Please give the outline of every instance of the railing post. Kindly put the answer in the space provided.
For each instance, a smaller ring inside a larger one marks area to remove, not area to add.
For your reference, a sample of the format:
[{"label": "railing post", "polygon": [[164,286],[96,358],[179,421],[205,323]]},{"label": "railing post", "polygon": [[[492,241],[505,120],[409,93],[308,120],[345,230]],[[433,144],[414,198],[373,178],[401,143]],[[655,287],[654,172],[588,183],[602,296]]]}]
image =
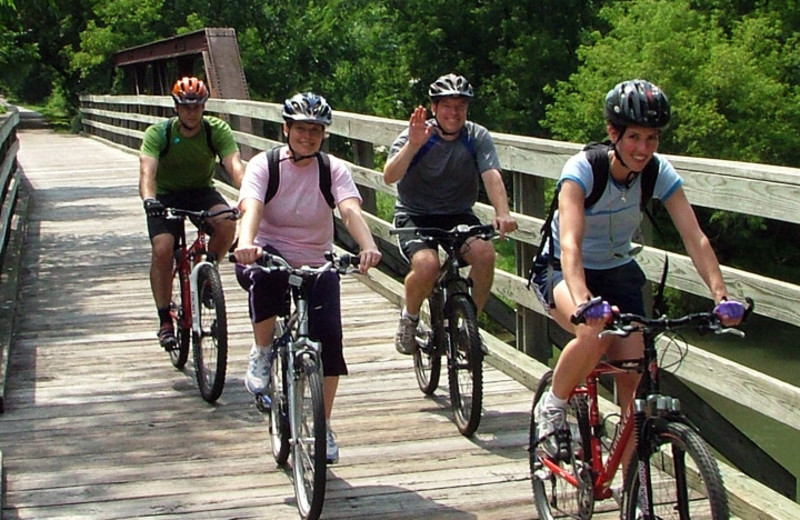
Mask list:
[{"label": "railing post", "polygon": [[[374,152],[373,143],[359,140],[354,140],[354,163],[365,168],[374,168]],[[363,200],[362,205],[363,210],[374,215],[377,214],[377,206],[375,190],[363,187],[358,188]]]},{"label": "railing post", "polygon": [[[517,311],[516,338],[516,348],[543,363],[547,363],[552,354],[552,349],[548,335],[548,318],[519,304],[516,304]],[[513,204],[515,212],[538,217],[544,217],[545,209],[544,191],[545,183],[543,178],[525,174],[518,172],[514,172]],[[538,247],[517,241],[516,248],[516,269],[519,276],[526,277],[531,260]]]}]

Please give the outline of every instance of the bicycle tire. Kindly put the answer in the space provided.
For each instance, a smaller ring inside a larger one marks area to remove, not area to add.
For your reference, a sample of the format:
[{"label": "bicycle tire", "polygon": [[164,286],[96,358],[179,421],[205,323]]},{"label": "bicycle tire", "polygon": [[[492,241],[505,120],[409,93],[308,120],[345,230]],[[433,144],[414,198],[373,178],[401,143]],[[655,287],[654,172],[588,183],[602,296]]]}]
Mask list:
[{"label": "bicycle tire", "polygon": [[191,339],[190,312],[186,312],[186,309],[191,309],[191,303],[183,296],[190,294],[188,273],[177,269],[173,276],[173,281],[170,306],[170,311],[175,327],[175,331],[177,343],[175,348],[169,352],[170,361],[176,369],[182,370],[188,360]]},{"label": "bicycle tire", "polygon": [[537,448],[538,436],[534,412],[538,403],[548,392],[552,385],[553,371],[548,371],[540,380],[532,402],[529,436],[529,464],[534,501],[541,520],[551,520],[565,517],[586,520],[592,517],[594,506],[591,472],[591,429],[589,423],[588,406],[586,396],[578,393],[569,399],[566,418],[570,431],[580,432],[580,439],[576,441],[572,440],[569,460],[557,462],[560,467],[579,482],[578,486],[572,485],[568,481],[553,474],[542,462],[542,457],[547,456]]},{"label": "bicycle tire", "polygon": [[426,395],[432,395],[438,387],[441,373],[441,356],[445,349],[445,335],[443,329],[444,325],[442,303],[442,295],[440,291],[435,291],[429,299],[429,304],[431,320],[431,330],[426,346],[416,349],[413,356],[415,373],[419,388]]},{"label": "bicycle tire", "polygon": [[[646,441],[651,448],[645,463],[650,466],[653,495],[654,512],[657,518],[665,520],[675,519],[690,520],[710,519],[715,520],[728,520],[730,516],[726,491],[716,461],[700,435],[686,424],[675,422],[656,422]],[[635,453],[625,478],[624,520],[636,520],[637,514],[641,514],[639,493],[641,486],[637,471],[639,458]]]},{"label": "bicycle tire", "polygon": [[322,382],[319,366],[310,359],[302,359],[295,383],[296,398],[294,410],[290,411],[292,415],[290,421],[293,425],[292,468],[295,493],[298,510],[303,520],[316,520],[320,516],[323,505],[326,485],[327,457],[326,429]]},{"label": "bicycle tire", "polygon": [[224,295],[219,274],[216,268],[210,264],[204,264],[199,267],[197,275],[197,287],[199,302],[197,310],[200,332],[193,335],[194,367],[200,393],[204,400],[210,403],[215,402],[220,396],[224,388],[228,351],[227,319]]},{"label": "bicycle tire", "polygon": [[[270,385],[267,393],[271,403],[269,414],[269,429],[272,453],[277,464],[282,466],[288,461],[290,450],[290,431],[288,413],[286,368],[286,350],[278,350],[270,366]],[[275,327],[274,342],[283,336],[283,324],[277,320]],[[273,342],[273,349],[277,348]]]},{"label": "bicycle tire", "polygon": [[448,362],[449,390],[456,424],[461,434],[468,437],[472,436],[478,428],[481,417],[483,390],[482,389],[483,374],[482,369],[483,353],[475,308],[471,299],[462,294],[456,294],[450,298],[447,309],[449,336],[450,341]]}]

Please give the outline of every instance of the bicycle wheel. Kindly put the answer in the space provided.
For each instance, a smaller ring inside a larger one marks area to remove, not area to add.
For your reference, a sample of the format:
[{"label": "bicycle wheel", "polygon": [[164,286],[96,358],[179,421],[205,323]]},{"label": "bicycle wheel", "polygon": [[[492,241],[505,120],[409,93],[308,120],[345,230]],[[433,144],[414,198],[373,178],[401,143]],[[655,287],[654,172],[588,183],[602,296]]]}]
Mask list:
[{"label": "bicycle wheel", "polygon": [[[675,422],[667,422],[656,425],[647,442],[652,449],[644,463],[650,468],[653,509],[655,517],[664,520],[674,519],[687,520],[707,519],[728,520],[730,516],[726,492],[717,464],[701,436],[687,425]],[[640,491],[641,486],[637,471],[639,458],[635,453],[625,478],[625,519],[636,520],[642,516]]]},{"label": "bicycle wheel", "polygon": [[[170,360],[174,367],[180,370],[184,367],[188,359],[190,342],[191,342],[191,314],[186,310],[191,309],[191,305],[188,299],[189,292],[189,282],[188,273],[180,270],[176,270],[173,276],[173,282],[170,305],[170,311],[175,327],[175,331],[177,342],[176,346],[173,350],[169,351]],[[188,298],[183,298],[185,294]]]},{"label": "bicycle wheel", "polygon": [[322,511],[326,484],[326,429],[322,388],[322,379],[318,365],[309,359],[304,359],[301,363],[300,370],[295,385],[294,409],[290,412],[292,416],[290,421],[293,426],[292,465],[295,494],[300,515],[303,520],[316,520]]},{"label": "bicycle wheel", "polygon": [[426,345],[416,349],[413,356],[415,373],[420,390],[426,395],[432,395],[437,388],[439,383],[441,368],[441,355],[445,350],[444,342],[446,341],[443,329],[442,296],[441,291],[434,291],[429,300],[431,323],[431,331]]},{"label": "bicycle wheel", "polygon": [[224,296],[218,271],[213,265],[204,264],[199,267],[197,275],[197,288],[200,302],[197,309],[200,331],[194,335],[193,347],[195,371],[200,392],[204,400],[211,403],[218,399],[222,392],[225,380],[228,349],[227,340],[227,322]]},{"label": "bicycle wheel", "polygon": [[[287,462],[290,450],[290,431],[288,419],[287,382],[285,378],[286,350],[279,350],[273,358],[270,368],[270,385],[267,393],[271,403],[269,414],[269,426],[272,454],[278,464],[282,465]],[[283,323],[276,322],[274,337],[278,340],[283,334]]]},{"label": "bicycle wheel", "polygon": [[[534,412],[537,404],[547,393],[552,385],[553,372],[549,371],[541,379],[535,393],[532,406],[529,436],[529,462],[534,500],[540,519],[547,520],[564,517],[580,519],[588,519],[592,517],[594,504],[591,473],[591,449],[590,440],[591,430],[589,425],[587,400],[585,396],[580,394],[575,395],[569,400],[566,418],[570,431],[570,441],[569,460],[552,460],[538,446],[538,435]],[[577,485],[568,482],[567,478],[574,479]],[[554,466],[549,468],[548,463]]]},{"label": "bicycle wheel", "polygon": [[478,329],[476,312],[471,300],[463,295],[457,294],[450,298],[447,310],[450,343],[448,364],[449,386],[452,407],[457,427],[462,435],[471,437],[477,429],[481,418],[482,398],[482,367],[483,353]]}]

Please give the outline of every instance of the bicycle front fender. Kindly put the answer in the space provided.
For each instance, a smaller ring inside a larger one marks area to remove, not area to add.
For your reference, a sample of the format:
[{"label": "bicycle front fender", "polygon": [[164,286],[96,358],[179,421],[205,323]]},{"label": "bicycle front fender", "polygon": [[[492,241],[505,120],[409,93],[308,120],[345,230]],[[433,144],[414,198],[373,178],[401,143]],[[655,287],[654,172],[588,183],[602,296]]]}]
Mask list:
[{"label": "bicycle front fender", "polygon": [[204,266],[209,266],[214,269],[216,269],[213,263],[206,260],[196,263],[191,272],[189,277],[190,283],[191,302],[192,310],[192,328],[196,335],[200,333],[199,313],[197,311],[200,305],[198,285],[198,278],[200,270]]}]

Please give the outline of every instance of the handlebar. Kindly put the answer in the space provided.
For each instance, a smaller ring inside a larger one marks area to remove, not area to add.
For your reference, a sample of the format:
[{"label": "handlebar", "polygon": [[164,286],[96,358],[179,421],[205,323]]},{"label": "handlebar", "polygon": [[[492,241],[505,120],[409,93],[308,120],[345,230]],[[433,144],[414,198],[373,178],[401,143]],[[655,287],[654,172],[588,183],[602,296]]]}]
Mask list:
[{"label": "handlebar", "polygon": [[[268,272],[283,271],[293,274],[306,277],[313,276],[329,271],[335,271],[344,274],[349,272],[348,268],[358,266],[360,262],[360,256],[345,253],[341,255],[337,255],[333,252],[325,252],[326,263],[318,267],[303,266],[296,268],[290,265],[285,259],[278,255],[264,252],[261,258],[254,263],[246,266],[245,272],[247,272],[258,269]],[[232,262],[236,262],[235,254],[231,253],[228,258]]]},{"label": "handlebar", "polygon": [[203,221],[225,214],[230,214],[226,219],[231,220],[238,220],[240,217],[240,211],[236,208],[229,207],[214,211],[207,210],[201,211],[193,211],[176,208],[166,208],[167,218],[170,219],[180,219],[187,217],[197,219]]},{"label": "handlebar", "polygon": [[492,225],[488,224],[470,225],[464,224],[460,224],[448,230],[440,228],[430,227],[389,228],[389,235],[409,235],[441,241],[448,241],[452,243],[463,242],[472,237],[477,237],[484,240],[490,240],[496,235],[496,231]]},{"label": "handlebar", "polygon": [[[631,313],[623,313],[615,312],[605,330],[601,332],[600,336],[612,335],[626,337],[635,332],[641,332],[656,334],[670,330],[689,327],[694,327],[702,334],[712,332],[716,334],[733,334],[743,338],[746,334],[736,327],[725,327],[714,312],[705,312],[693,313],[677,318],[670,318],[666,316],[651,318]],[[753,300],[749,297],[745,299],[747,306],[742,324],[752,311],[754,304]]]}]

